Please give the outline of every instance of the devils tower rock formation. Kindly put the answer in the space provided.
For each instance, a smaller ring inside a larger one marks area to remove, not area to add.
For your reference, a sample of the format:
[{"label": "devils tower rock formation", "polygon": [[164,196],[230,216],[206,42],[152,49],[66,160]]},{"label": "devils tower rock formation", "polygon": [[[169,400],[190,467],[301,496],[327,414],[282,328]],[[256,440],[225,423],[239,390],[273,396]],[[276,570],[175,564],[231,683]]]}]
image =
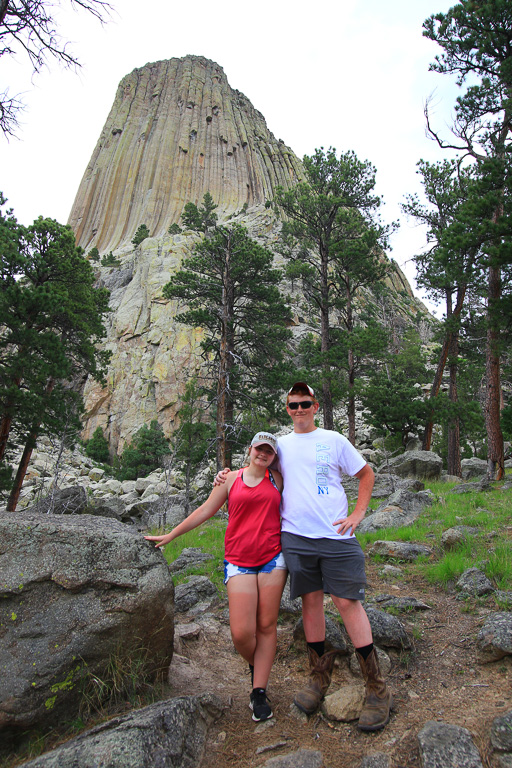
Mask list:
[{"label": "devils tower rock formation", "polygon": [[205,192],[210,192],[222,212],[231,212],[262,203],[271,196],[277,184],[287,187],[301,176],[300,163],[290,149],[270,133],[263,117],[242,93],[231,88],[221,67],[202,57],[188,56],[184,58],[157,62],[135,70],[121,81],[112,108],[78,190],[69,221],[77,236],[77,243],[86,249],[96,246],[102,253],[114,250],[131,239],[140,224],[145,223],[153,236],[162,236],[173,222],[178,222],[186,202],[200,202]]},{"label": "devils tower rock formation", "polygon": [[[200,349],[201,329],[190,329],[176,322],[177,304],[162,297],[162,288],[192,250],[198,236],[191,232],[168,234],[169,225],[179,222],[186,202],[199,202],[208,191],[217,204],[220,224],[235,215],[237,221],[247,227],[250,234],[271,248],[281,227],[271,210],[265,209],[265,201],[273,196],[277,184],[287,188],[303,176],[301,163],[287,146],[270,133],[262,116],[243,94],[230,87],[221,67],[203,57],[190,56],[146,65],[122,79],[112,108],[78,190],[69,221],[77,235],[77,242],[87,251],[96,246],[102,255],[114,251],[120,267],[98,267],[100,281],[111,291],[107,346],[112,353],[105,389],[89,379],[84,392],[86,411],[84,438],[88,440],[100,425],[113,450],[119,453],[140,427],[156,418],[169,437],[176,425],[176,415],[186,383],[201,366]],[[147,225],[151,235],[135,248],[130,241],[141,224]],[[412,294],[405,278],[397,269],[395,290]],[[305,329],[299,325],[295,331],[300,335]]]},{"label": "devils tower rock formation", "polygon": [[[169,225],[179,222],[186,202],[200,202],[207,191],[218,205],[219,222],[242,210],[237,220],[249,228],[252,235],[269,242],[278,234],[274,217],[264,206],[278,184],[287,187],[303,176],[300,162],[289,148],[270,133],[262,116],[242,93],[231,88],[221,67],[203,57],[190,56],[146,65],[122,79],[112,108],[78,190],[69,221],[77,236],[77,241],[86,251],[96,246],[103,255],[113,250],[121,265],[115,269],[101,267],[101,281],[111,292],[107,347],[113,352],[105,389],[90,379],[85,386],[86,423],[83,437],[89,439],[98,425],[102,428],[114,451],[120,452],[141,426],[157,418],[168,436],[173,431],[180,393],[200,364],[199,351],[200,329],[190,329],[176,323],[176,303],[163,299],[162,288],[193,247],[197,238],[192,232],[168,235]],[[151,235],[136,249],[130,242],[140,224],[147,225]]]}]

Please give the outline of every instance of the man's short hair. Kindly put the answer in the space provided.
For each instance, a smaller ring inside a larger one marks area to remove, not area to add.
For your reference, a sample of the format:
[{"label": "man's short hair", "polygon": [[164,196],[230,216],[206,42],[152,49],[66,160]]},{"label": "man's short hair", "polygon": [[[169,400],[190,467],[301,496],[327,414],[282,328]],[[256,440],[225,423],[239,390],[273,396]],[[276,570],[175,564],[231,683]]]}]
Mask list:
[{"label": "man's short hair", "polygon": [[291,395],[303,395],[311,397],[314,403],[318,403],[318,401],[314,394],[314,390],[305,382],[295,382],[290,389],[287,394],[286,404],[288,405],[289,399]]}]

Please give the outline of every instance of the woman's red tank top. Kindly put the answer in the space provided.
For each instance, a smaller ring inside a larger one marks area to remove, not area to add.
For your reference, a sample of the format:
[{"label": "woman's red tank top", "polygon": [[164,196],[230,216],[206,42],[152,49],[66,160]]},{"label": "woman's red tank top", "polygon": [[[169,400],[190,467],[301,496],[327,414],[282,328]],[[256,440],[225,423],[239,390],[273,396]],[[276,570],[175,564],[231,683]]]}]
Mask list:
[{"label": "woman's red tank top", "polygon": [[281,552],[280,529],[280,516],[279,511],[281,495],[269,478],[268,469],[261,483],[254,487],[247,486],[242,479],[243,468],[238,473],[229,493],[228,504],[228,524],[225,536],[225,559],[237,566],[256,567],[269,561]]}]

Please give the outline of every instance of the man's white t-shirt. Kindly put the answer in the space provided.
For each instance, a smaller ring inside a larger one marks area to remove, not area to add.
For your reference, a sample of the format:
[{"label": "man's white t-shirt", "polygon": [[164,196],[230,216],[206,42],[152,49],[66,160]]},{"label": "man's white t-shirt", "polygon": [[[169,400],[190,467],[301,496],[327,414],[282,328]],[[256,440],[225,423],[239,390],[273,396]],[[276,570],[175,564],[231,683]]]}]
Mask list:
[{"label": "man's white t-shirt", "polygon": [[[318,428],[311,432],[305,433],[292,432],[278,439],[278,457],[284,481],[281,506],[282,530],[288,532],[310,538],[340,538],[333,522],[345,518],[348,512],[348,502],[341,480],[341,473],[353,476],[365,466],[366,462],[348,440],[342,435],[334,431]],[[341,538],[352,538],[351,530]]]}]

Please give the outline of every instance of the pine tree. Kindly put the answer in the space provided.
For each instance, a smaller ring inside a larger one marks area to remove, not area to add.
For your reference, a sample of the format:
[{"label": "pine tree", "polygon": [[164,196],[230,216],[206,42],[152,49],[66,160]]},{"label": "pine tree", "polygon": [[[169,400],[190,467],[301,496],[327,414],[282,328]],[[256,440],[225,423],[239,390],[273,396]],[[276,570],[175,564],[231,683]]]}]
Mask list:
[{"label": "pine tree", "polygon": [[148,228],[145,224],[141,224],[138,228],[131,242],[135,247],[141,244],[144,240],[150,236],[150,232]]},{"label": "pine tree", "polygon": [[481,280],[481,272],[474,247],[456,249],[452,237],[452,247],[443,246],[443,240],[450,227],[454,227],[458,215],[470,192],[472,180],[471,169],[462,170],[454,160],[431,164],[420,160],[418,164],[427,204],[422,204],[417,195],[409,195],[402,208],[406,214],[427,226],[427,242],[430,247],[426,252],[414,258],[417,268],[417,282],[435,303],[445,302],[444,336],[429,397],[431,408],[423,436],[423,450],[430,450],[435,416],[434,403],[441,404],[438,398],[447,362],[449,368],[451,412],[451,423],[448,429],[448,474],[462,476],[460,450],[460,418],[456,405],[458,397],[457,384],[457,374],[459,362],[459,340],[461,319],[468,291],[474,290]]},{"label": "pine tree", "polygon": [[204,387],[199,385],[198,377],[195,376],[187,382],[178,413],[179,425],[174,437],[176,444],[175,454],[177,461],[183,463],[185,478],[185,499],[184,510],[187,515],[189,511],[192,478],[207,456],[208,450],[215,439],[215,431],[208,416],[208,405],[205,398]]},{"label": "pine tree", "polygon": [[[312,157],[305,156],[303,161],[307,179],[288,190],[279,187],[273,204],[284,213],[286,218],[282,228],[282,253],[288,261],[287,275],[293,279],[300,279],[306,299],[304,307],[311,321],[319,326],[320,348],[322,359],[322,390],[324,427],[333,429],[333,386],[338,375],[337,368],[330,360],[338,337],[333,331],[332,317],[335,310],[338,322],[350,339],[359,323],[353,301],[361,289],[371,287],[381,282],[388,272],[389,265],[382,253],[387,246],[387,239],[394,225],[386,227],[379,222],[377,211],[382,200],[375,194],[375,168],[367,161],[360,161],[352,151],[336,156],[336,150],[319,148]],[[347,409],[349,425],[349,440],[355,442],[355,389],[354,343],[347,342]]]},{"label": "pine tree", "polygon": [[384,364],[375,368],[369,375],[369,381],[361,396],[363,405],[369,414],[368,421],[383,435],[399,436],[403,448],[407,443],[409,433],[417,434],[423,425],[429,408],[418,385],[426,379],[427,373],[426,364],[419,339],[414,331],[409,331],[403,341],[403,348],[395,354],[390,354]]},{"label": "pine tree", "polygon": [[94,287],[94,272],[76,244],[71,228],[41,217],[28,227],[20,226],[10,215],[0,217],[0,241],[7,241],[8,246],[2,252],[2,284],[0,292],[0,343],[2,351],[0,358],[0,460],[4,460],[11,432],[15,435],[17,441],[25,443],[25,451],[8,504],[9,510],[15,508],[30,455],[39,433],[60,434],[63,422],[69,423],[71,411],[77,414],[71,419],[77,426],[80,399],[79,392],[84,377],[90,375],[101,381],[109,353],[99,350],[97,345],[104,335],[103,315],[108,309],[108,291]]},{"label": "pine tree", "polygon": [[163,459],[170,454],[170,447],[157,420],[152,420],[149,426],[143,425],[134,436],[130,444],[126,446],[120,458],[118,475],[121,480],[134,480],[140,477],[145,477],[155,470],[163,465]]},{"label": "pine tree", "polygon": [[464,93],[456,99],[453,139],[444,140],[432,127],[428,104],[426,110],[427,128],[440,147],[456,151],[468,162],[472,162],[474,183],[471,195],[461,208],[457,218],[469,226],[450,229],[445,238],[449,244],[452,236],[457,239],[457,248],[474,248],[487,273],[486,299],[487,307],[486,394],[485,406],[488,456],[488,473],[491,478],[502,479],[504,472],[504,449],[500,421],[501,389],[500,355],[502,350],[500,336],[504,323],[504,312],[511,302],[503,302],[504,272],[509,272],[511,263],[512,218],[510,207],[511,168],[510,152],[512,133],[512,8],[508,0],[489,0],[482,2],[463,0],[448,11],[431,16],[424,23],[424,35],[439,44],[443,51],[430,66],[431,70],[443,74],[456,74],[458,86],[469,83]]},{"label": "pine tree", "polygon": [[[163,288],[163,295],[169,299],[177,299],[188,308],[176,316],[178,321],[202,329],[203,339],[201,343],[208,381],[215,390],[217,461],[219,468],[230,465],[232,446],[236,438],[238,416],[248,404],[268,414],[276,411],[276,392],[279,388],[284,345],[291,335],[286,325],[292,320],[290,310],[281,296],[278,286],[282,276],[281,270],[274,268],[272,253],[250,238],[246,229],[234,222],[228,226],[216,226],[195,245],[193,253],[183,262],[182,267]],[[186,206],[189,226],[195,222],[198,231],[208,230],[213,219],[211,204],[205,195],[203,208],[196,211],[191,203]]]},{"label": "pine tree", "polygon": [[109,443],[105,437],[101,427],[97,427],[92,436],[85,446],[85,454],[90,458],[100,463],[109,463],[110,459],[109,448]]}]

